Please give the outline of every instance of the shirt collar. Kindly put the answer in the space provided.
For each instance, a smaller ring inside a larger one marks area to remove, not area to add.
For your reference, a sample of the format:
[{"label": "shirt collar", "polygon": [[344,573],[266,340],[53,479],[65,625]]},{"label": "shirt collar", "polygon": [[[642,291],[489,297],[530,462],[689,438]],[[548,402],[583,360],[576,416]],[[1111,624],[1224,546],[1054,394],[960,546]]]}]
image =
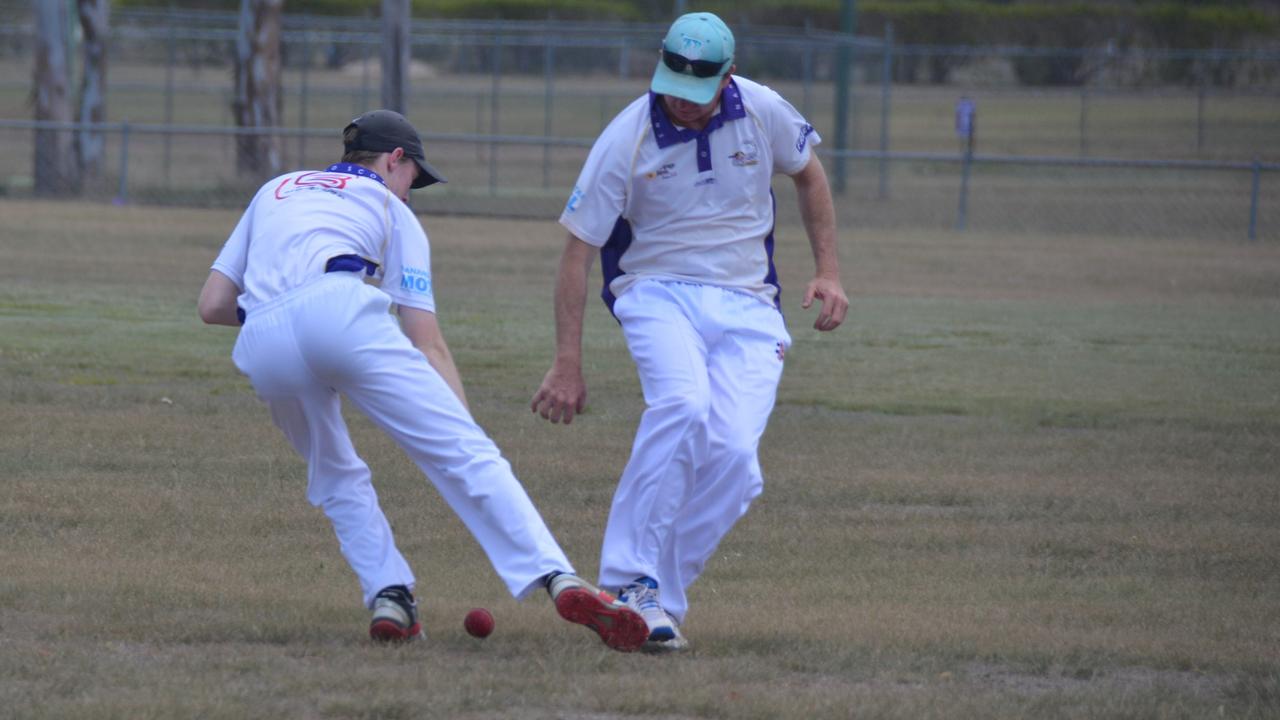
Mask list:
[{"label": "shirt collar", "polygon": [[723,126],[725,122],[741,119],[746,116],[741,95],[732,77],[721,94],[719,112],[712,117],[705,128],[700,131],[687,128],[677,128],[662,110],[660,96],[650,91],[649,95],[651,124],[658,147],[663,148],[695,139],[700,135],[707,135]]},{"label": "shirt collar", "polygon": [[386,184],[383,178],[378,174],[372,170],[356,164],[339,162],[331,165],[327,168],[327,172],[336,172],[355,175],[372,179],[382,184]]}]

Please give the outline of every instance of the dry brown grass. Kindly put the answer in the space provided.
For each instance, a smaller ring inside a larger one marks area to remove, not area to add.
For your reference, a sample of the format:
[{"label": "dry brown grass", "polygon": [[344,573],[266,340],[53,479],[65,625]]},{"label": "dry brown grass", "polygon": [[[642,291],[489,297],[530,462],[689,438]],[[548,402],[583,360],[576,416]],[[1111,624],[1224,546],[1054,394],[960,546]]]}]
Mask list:
[{"label": "dry brown grass", "polygon": [[[465,530],[393,445],[357,416],[351,423],[405,551],[418,574],[429,641],[399,650],[369,645],[354,580],[342,562],[325,519],[303,500],[302,469],[227,358],[233,332],[198,326],[193,297],[236,214],[57,203],[0,202],[0,625],[0,715],[18,718],[716,717],[720,718],[1273,717],[1280,713],[1280,525],[1280,323],[1280,250],[1195,239],[848,231],[843,251],[854,315],[840,332],[819,336],[797,304],[808,252],[798,231],[786,228],[779,252],[795,344],[762,455],[769,487],[693,589],[692,654],[665,658],[613,654],[557,619],[545,598],[511,602]],[[591,410],[569,429],[535,421],[526,405],[551,356],[550,283],[561,236],[553,224],[430,217],[443,321],[478,417],[499,443],[580,570],[592,575],[611,490],[642,404],[621,336],[597,302],[589,309],[587,355]],[[495,611],[498,631],[481,643],[462,632],[463,613],[478,604]]]}]

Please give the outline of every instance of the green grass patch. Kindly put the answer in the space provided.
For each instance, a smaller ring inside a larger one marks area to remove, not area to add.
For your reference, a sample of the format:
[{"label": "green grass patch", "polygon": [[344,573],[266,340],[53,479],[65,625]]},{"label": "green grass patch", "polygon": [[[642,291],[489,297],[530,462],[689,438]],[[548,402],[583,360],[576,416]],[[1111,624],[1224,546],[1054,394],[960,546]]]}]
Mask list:
[{"label": "green grass patch", "polygon": [[[884,718],[1271,717],[1280,712],[1278,633],[1280,484],[1280,253],[1272,244],[1230,245],[1189,235],[1159,238],[845,230],[842,252],[852,314],[836,333],[816,333],[798,298],[812,264],[800,230],[783,225],[777,255],[793,346],[761,455],[767,488],[690,589],[692,654],[669,658],[617,655],[558,619],[544,596],[511,601],[472,538],[418,471],[388,439],[355,412],[347,419],[401,544],[417,575],[428,642],[400,649],[369,646],[358,591],[322,514],[305,501],[305,471],[228,357],[236,332],[199,324],[194,299],[236,212],[3,201],[0,235],[0,584],[0,705],[10,717],[513,717]],[[584,369],[591,394],[587,412],[566,429],[534,418],[527,405],[553,355],[552,282],[562,235],[556,224],[428,216],[441,324],[455,354],[476,417],[495,439],[579,570],[593,575],[605,517],[644,402],[619,329],[598,301],[588,307]],[[462,615],[476,605],[496,613],[497,633],[481,643],[462,632]]]}]

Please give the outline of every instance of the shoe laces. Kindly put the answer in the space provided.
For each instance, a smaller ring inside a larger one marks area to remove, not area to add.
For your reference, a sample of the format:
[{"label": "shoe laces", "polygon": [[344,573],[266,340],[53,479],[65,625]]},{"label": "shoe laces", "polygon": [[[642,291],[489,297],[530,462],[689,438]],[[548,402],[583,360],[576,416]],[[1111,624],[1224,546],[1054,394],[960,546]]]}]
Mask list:
[{"label": "shoe laces", "polygon": [[634,604],[641,612],[664,612],[659,602],[657,589],[643,582],[636,582],[625,589],[623,594],[626,599]]},{"label": "shoe laces", "polygon": [[387,600],[392,602],[401,607],[410,617],[414,617],[416,610],[416,604],[410,591],[406,588],[402,586],[390,586],[383,589],[375,596],[375,600]]}]

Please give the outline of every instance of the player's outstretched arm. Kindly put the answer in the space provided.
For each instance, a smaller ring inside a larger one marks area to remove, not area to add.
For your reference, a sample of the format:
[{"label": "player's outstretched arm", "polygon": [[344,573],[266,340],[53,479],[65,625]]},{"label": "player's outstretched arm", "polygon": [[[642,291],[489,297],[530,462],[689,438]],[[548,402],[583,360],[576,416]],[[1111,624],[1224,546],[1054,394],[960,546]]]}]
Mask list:
[{"label": "player's outstretched arm", "polygon": [[581,367],[582,339],[587,290],[587,278],[597,249],[571,234],[567,238],[559,266],[555,295],[556,353],[552,365],[531,401],[531,410],[554,423],[571,423],[574,415],[582,412],[586,405],[587,393]]},{"label": "player's outstretched arm", "polygon": [[237,299],[241,290],[230,278],[215,269],[210,274],[201,291],[198,301],[198,313],[204,323],[239,326],[240,322],[237,313]]},{"label": "player's outstretched arm", "polygon": [[791,176],[796,185],[800,211],[815,260],[815,275],[806,288],[802,308],[809,308],[816,298],[821,304],[820,312],[814,324],[815,330],[832,331],[843,322],[848,310],[848,300],[841,283],[837,247],[837,239],[834,206],[825,171],[817,155],[813,154],[804,169]]},{"label": "player's outstretched arm", "polygon": [[439,326],[436,315],[432,312],[405,306],[398,306],[397,312],[399,316],[402,330],[409,339],[425,356],[434,369],[438,372],[461,402],[463,406],[469,408],[459,373]]}]

